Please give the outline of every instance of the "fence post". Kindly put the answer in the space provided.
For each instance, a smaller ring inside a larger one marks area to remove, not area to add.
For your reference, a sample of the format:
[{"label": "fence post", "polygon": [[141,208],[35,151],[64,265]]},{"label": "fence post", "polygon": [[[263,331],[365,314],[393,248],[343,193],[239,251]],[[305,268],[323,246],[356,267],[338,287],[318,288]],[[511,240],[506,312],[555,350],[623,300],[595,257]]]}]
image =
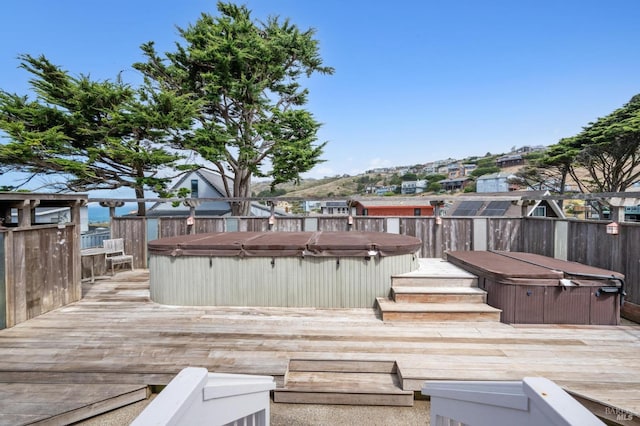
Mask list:
[{"label": "fence post", "polygon": [[475,251],[483,251],[487,250],[487,218],[473,218],[473,236],[471,248]]},{"label": "fence post", "polygon": [[554,220],[554,257],[558,259],[564,260],[568,260],[568,222],[565,220]]}]

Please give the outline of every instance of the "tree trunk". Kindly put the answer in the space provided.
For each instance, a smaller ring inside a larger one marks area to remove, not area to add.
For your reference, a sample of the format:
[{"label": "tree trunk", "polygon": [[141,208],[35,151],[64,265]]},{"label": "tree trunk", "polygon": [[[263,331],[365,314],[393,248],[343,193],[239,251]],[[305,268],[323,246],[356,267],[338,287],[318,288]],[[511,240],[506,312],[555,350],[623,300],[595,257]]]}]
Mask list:
[{"label": "tree trunk", "polygon": [[[137,204],[138,208],[137,212],[137,216],[146,216],[146,203],[143,201],[138,201]],[[137,200],[144,199],[144,189],[140,187],[135,187],[135,193]]]},{"label": "tree trunk", "polygon": [[[250,194],[251,178],[251,172],[247,169],[238,169],[235,174],[234,181],[234,197],[243,198],[249,198]],[[236,201],[231,203],[232,211],[233,216],[250,216],[250,201]]]}]

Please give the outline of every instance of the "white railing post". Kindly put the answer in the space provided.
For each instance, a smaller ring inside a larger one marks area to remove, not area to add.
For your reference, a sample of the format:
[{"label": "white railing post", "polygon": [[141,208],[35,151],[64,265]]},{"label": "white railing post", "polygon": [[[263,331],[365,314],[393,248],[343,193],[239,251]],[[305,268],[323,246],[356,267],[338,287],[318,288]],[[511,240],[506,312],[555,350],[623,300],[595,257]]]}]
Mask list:
[{"label": "white railing post", "polygon": [[426,381],[422,389],[422,394],[431,396],[431,424],[435,426],[455,424],[462,424],[472,426],[506,426],[510,425],[529,426],[547,425],[552,426],[580,426],[603,425],[605,424],[553,382],[542,377],[525,378],[520,382],[499,382],[493,381],[475,382],[453,381]]},{"label": "white railing post", "polygon": [[266,426],[270,425],[270,391],[276,387],[273,377],[216,373],[208,373],[206,369],[189,367],[182,370],[133,422],[134,426],[163,425],[169,426],[176,425],[226,425],[232,423]]}]

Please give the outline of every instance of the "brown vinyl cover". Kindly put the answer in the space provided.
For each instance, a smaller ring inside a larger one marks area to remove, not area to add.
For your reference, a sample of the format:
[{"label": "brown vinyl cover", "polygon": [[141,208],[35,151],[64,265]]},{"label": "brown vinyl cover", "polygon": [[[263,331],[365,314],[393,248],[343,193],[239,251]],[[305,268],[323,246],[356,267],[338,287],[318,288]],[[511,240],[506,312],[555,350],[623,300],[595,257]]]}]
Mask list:
[{"label": "brown vinyl cover", "polygon": [[[617,272],[578,263],[556,259],[536,254],[521,252],[491,251],[452,251],[447,253],[447,260],[477,275],[489,276],[495,281],[503,284],[524,285],[558,285],[558,280],[565,278],[571,279],[574,283],[585,286],[599,286],[606,277],[614,277],[624,279],[624,275]],[[603,278],[585,277],[581,274],[597,275]]]},{"label": "brown vinyl cover", "polygon": [[553,279],[557,280],[563,278],[563,273],[555,270],[533,264],[527,263],[517,259],[501,255],[497,253],[488,251],[452,251],[447,253],[447,260],[460,266],[467,266],[472,268],[481,270],[497,279],[501,281],[520,278],[529,279]]},{"label": "brown vinyl cover", "polygon": [[148,243],[149,254],[172,256],[251,256],[255,257],[316,256],[348,257],[388,256],[417,253],[423,243],[417,238],[404,235],[374,232],[234,232],[188,235],[155,240]]},{"label": "brown vinyl cover", "polygon": [[584,274],[606,276],[610,277],[612,276],[617,278],[624,279],[624,275],[617,272],[575,262],[552,258],[537,254],[521,252],[516,252],[496,251],[495,253],[540,266],[550,269],[562,271],[569,276],[573,275],[578,276]]}]

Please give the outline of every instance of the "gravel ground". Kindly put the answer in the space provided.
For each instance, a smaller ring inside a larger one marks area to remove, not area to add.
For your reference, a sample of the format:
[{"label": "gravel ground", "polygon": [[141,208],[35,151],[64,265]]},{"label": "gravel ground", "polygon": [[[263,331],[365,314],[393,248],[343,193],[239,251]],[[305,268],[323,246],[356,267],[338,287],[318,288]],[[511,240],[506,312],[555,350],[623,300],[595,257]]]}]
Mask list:
[{"label": "gravel ground", "polygon": [[[423,426],[429,424],[429,401],[423,400],[416,400],[413,407],[350,406],[342,405],[323,405],[270,403],[271,412],[270,419],[272,426],[318,426],[333,425],[340,426],[344,425],[391,426]],[[84,426],[118,426],[129,425],[147,405],[154,396],[148,399],[81,422],[77,424]]]},{"label": "gravel ground", "polygon": [[429,424],[429,401],[421,400],[416,400],[413,407],[354,406],[338,405],[319,405],[271,403],[271,426],[313,426],[338,425],[397,426],[423,426]]}]

